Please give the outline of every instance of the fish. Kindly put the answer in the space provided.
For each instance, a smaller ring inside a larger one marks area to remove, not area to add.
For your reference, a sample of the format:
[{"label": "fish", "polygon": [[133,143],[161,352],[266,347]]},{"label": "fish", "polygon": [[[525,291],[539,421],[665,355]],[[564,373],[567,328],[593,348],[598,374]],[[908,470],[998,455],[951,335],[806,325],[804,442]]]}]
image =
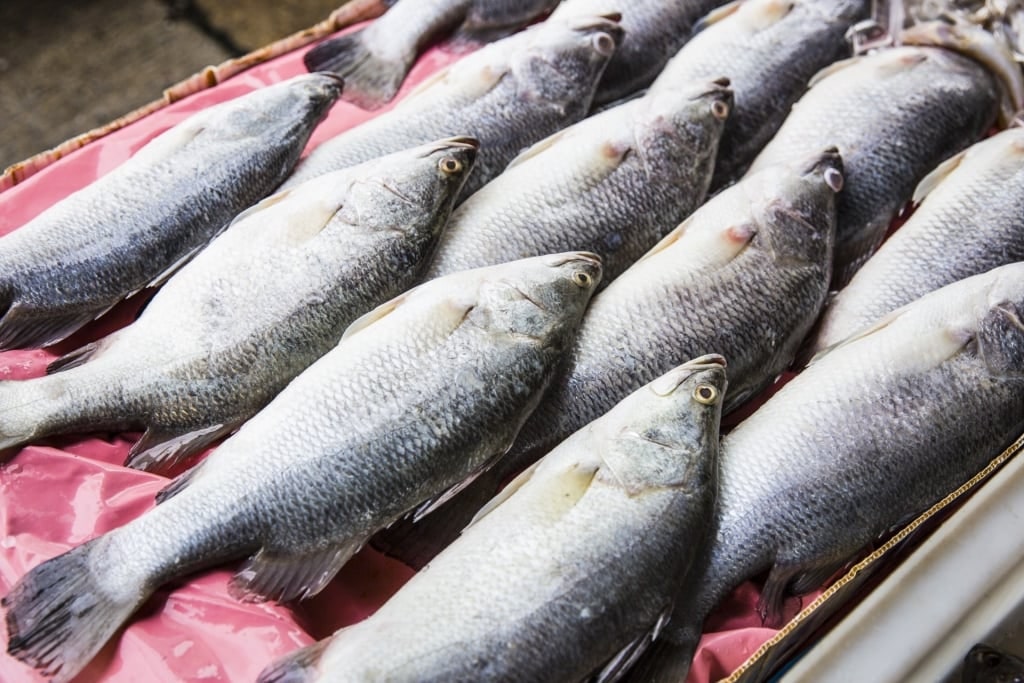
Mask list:
[{"label": "fish", "polygon": [[726,80],[683,85],[671,91],[632,101],[588,118],[541,141],[515,159],[503,173],[461,204],[452,216],[425,277],[430,278],[457,271],[542,254],[581,248],[600,255],[604,268],[603,285],[615,278],[704,201],[714,165],[718,140],[733,99]]},{"label": "fish", "polygon": [[[796,103],[780,129],[754,161],[750,171],[799,156],[827,144],[836,145],[843,156],[847,177],[846,186],[840,198],[833,289],[842,288],[881,242],[893,218],[909,199],[920,180],[941,162],[976,141],[995,123],[1002,95],[997,77],[981,63],[952,49],[916,45],[889,49],[834,64],[814,77],[809,91]],[[912,29],[922,40],[931,29],[924,25]]]},{"label": "fish", "polygon": [[945,285],[1005,264],[1024,260],[1024,129],[1012,128],[994,135],[942,163],[921,182],[914,194],[914,202],[920,204],[911,216],[862,267],[846,286],[831,299],[823,315],[819,330],[810,346],[811,355],[836,344],[895,309]]},{"label": "fish", "polygon": [[713,515],[722,399],[726,392],[725,359],[711,354],[686,362],[626,397],[609,412],[572,435],[491,501],[457,540],[368,619],[270,665],[258,678],[258,683],[341,683],[345,681],[578,681],[599,670],[606,679],[655,637],[675,591],[671,576],[685,574],[706,534],[706,522]]},{"label": "fish", "polygon": [[432,2],[413,0],[399,0],[379,18],[363,29],[321,42],[304,55],[303,62],[309,71],[330,71],[344,78],[347,84],[341,98],[365,109],[378,109],[393,99],[419,54],[433,41],[454,29],[457,42],[489,42],[509,35],[558,5],[558,0],[532,0],[512,2],[508,0],[436,0]]},{"label": "fish", "polygon": [[0,350],[39,348],[60,342],[131,294],[160,283],[201,249],[239,213],[274,190],[294,166],[313,131],[341,92],[342,82],[334,75],[308,74],[272,85],[200,111],[152,140],[116,169],[53,205],[0,240]]},{"label": "fish", "polygon": [[[726,4],[726,0],[690,0],[671,2],[659,0],[564,0],[555,9],[549,20],[599,15],[611,12],[622,13],[621,25],[625,32],[625,36],[603,75],[593,101],[595,108],[629,97],[652,83],[667,63],[691,37],[698,20],[717,7]],[[716,78],[720,74],[713,74],[704,78]]]},{"label": "fish", "polygon": [[662,643],[648,652],[638,665],[636,681],[683,681],[706,614],[742,581],[768,571],[758,610],[771,623],[777,621],[783,598],[816,589],[878,536],[907,523],[975,475],[1024,432],[1024,263],[1014,263],[959,281],[928,294],[899,309],[820,356],[721,440],[718,506],[707,559],[681,583],[678,604],[689,606],[671,617],[662,634]]},{"label": "fish", "polygon": [[61,682],[69,681],[160,585],[199,570],[236,559],[247,558],[228,586],[241,600],[299,600],[317,594],[373,532],[406,514],[422,511],[506,449],[545,386],[571,338],[602,272],[598,258],[586,253],[564,253],[474,270],[424,283],[354,321],[337,346],[299,375],[264,409],[197,466],[179,477],[158,495],[158,505],[132,521],[31,569],[4,598],[9,654]]},{"label": "fish", "polygon": [[980,643],[971,648],[964,660],[963,671],[961,679],[962,683],[1024,683],[1024,660],[1008,653],[987,645]]},{"label": "fish", "polygon": [[675,87],[678,82],[723,76],[727,77],[734,92],[735,103],[723,133],[710,190],[712,194],[740,178],[760,151],[780,127],[791,107],[807,89],[807,84],[818,71],[843,58],[850,56],[850,48],[844,37],[852,25],[868,16],[870,3],[865,0],[748,0],[727,4],[713,11],[698,23],[696,35],[671,59],[651,86],[651,91]]},{"label": "fish", "polygon": [[353,165],[387,153],[453,135],[471,135],[482,143],[474,172],[462,193],[467,197],[499,174],[523,148],[585,117],[598,80],[623,35],[614,15],[607,17],[582,17],[564,21],[549,20],[527,30],[491,44],[436,73],[391,110],[318,145],[298,166],[282,187],[287,188],[324,173]]},{"label": "fish", "polygon": [[134,323],[51,363],[46,377],[21,381],[0,381],[0,449],[11,449],[49,435],[84,431],[146,429],[129,453],[128,466],[162,473],[236,428],[262,408],[300,372],[336,345],[346,327],[355,319],[412,286],[425,265],[475,159],[479,143],[469,138],[455,138],[408,150],[330,174],[272,196],[243,213],[205,249],[165,284]]},{"label": "fish", "polygon": [[729,390],[722,410],[727,414],[774,381],[789,365],[825,301],[830,274],[837,192],[842,188],[842,161],[834,148],[822,150],[798,164],[773,168],[748,178],[716,195],[595,297],[562,367],[540,404],[527,421],[509,452],[446,505],[412,525],[406,519],[376,537],[373,546],[419,569],[448,543],[509,476],[521,471],[570,434],[609,410],[619,399],[684,360],[705,353],[719,353],[729,359]]}]

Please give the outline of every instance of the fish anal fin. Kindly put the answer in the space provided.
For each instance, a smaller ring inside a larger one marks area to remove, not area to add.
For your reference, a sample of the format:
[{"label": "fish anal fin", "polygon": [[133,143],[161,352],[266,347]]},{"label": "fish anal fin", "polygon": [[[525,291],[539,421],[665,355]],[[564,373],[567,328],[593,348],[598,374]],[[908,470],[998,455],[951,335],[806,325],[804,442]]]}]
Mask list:
[{"label": "fish anal fin", "polygon": [[320,592],[350,558],[362,547],[363,539],[301,553],[277,552],[263,548],[247,561],[231,580],[229,590],[235,598],[248,602],[257,602],[268,600],[283,602],[306,599]]},{"label": "fish anal fin", "polygon": [[157,473],[166,472],[192,455],[198,453],[218,439],[232,431],[236,425],[215,424],[184,433],[169,431],[165,431],[158,428],[149,428],[130,450],[125,465],[130,468]]},{"label": "fish anal fin", "polygon": [[103,306],[86,310],[54,314],[20,303],[14,303],[0,319],[0,350],[39,348],[47,347],[63,340],[107,311],[111,306]]},{"label": "fish anal fin", "polygon": [[277,660],[262,671],[257,679],[257,683],[311,683],[316,680],[319,674],[317,665],[327,647],[331,643],[332,638],[326,638],[320,641],[289,654]]}]

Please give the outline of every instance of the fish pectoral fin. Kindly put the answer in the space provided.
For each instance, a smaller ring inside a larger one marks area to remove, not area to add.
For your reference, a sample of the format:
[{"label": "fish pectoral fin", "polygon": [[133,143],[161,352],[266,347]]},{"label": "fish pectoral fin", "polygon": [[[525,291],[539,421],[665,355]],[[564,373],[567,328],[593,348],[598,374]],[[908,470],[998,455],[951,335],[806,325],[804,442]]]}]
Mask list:
[{"label": "fish pectoral fin", "polygon": [[52,315],[23,304],[14,303],[0,319],[0,350],[35,348],[43,348],[63,340],[107,311],[109,307],[96,308],[60,315]]},{"label": "fish pectoral fin", "polygon": [[782,623],[785,598],[792,596],[800,596],[820,587],[833,575],[847,563],[848,559],[844,557],[840,559],[826,559],[815,565],[809,565],[777,559],[770,571],[757,605],[757,610],[766,625],[773,626]]},{"label": "fish pectoral fin", "polygon": [[75,368],[84,364],[96,356],[101,347],[102,339],[85,345],[59,357],[48,364],[45,371],[47,375],[54,374],[58,372]]},{"label": "fish pectoral fin", "polygon": [[280,602],[303,600],[320,592],[342,567],[362,546],[365,538],[302,553],[278,552],[265,547],[258,552],[232,577],[229,586],[230,593],[239,600],[250,602],[269,600]]},{"label": "fish pectoral fin", "polygon": [[125,463],[125,467],[156,473],[165,472],[192,455],[198,453],[218,439],[234,430],[237,425],[233,424],[220,424],[207,426],[190,432],[182,433],[151,428],[147,429],[143,435],[131,448]]},{"label": "fish pectoral fin", "polygon": [[977,336],[978,351],[991,375],[1000,378],[1021,378],[1024,374],[1024,323],[1014,302],[1003,302],[991,308],[982,321]]},{"label": "fish pectoral fin", "polygon": [[317,664],[322,657],[324,652],[333,639],[329,637],[307,646],[278,659],[262,671],[257,679],[257,683],[311,683],[318,678]]},{"label": "fish pectoral fin", "polygon": [[667,622],[671,613],[671,609],[666,609],[659,616],[652,628],[648,631],[641,634],[619,651],[601,670],[594,679],[594,683],[613,683],[620,680],[630,670],[633,665],[657,638],[663,627]]},{"label": "fish pectoral fin", "polygon": [[922,179],[915,189],[912,197],[912,201],[915,205],[919,203],[948,177],[961,163],[967,153],[967,149],[944,161]]}]

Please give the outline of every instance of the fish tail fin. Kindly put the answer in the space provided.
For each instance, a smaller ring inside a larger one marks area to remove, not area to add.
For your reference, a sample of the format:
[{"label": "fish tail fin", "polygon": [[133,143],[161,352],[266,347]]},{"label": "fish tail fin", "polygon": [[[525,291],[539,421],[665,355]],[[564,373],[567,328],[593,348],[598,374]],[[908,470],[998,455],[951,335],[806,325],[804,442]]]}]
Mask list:
[{"label": "fish tail fin", "polygon": [[148,596],[148,591],[134,591],[140,596],[127,603],[117,601],[108,596],[96,582],[95,573],[90,569],[89,559],[99,539],[95,539],[36,567],[26,574],[0,603],[5,608],[8,634],[8,654],[38,669],[46,676],[53,676],[55,681],[67,681],[81,671],[117,630]]},{"label": "fish tail fin", "polygon": [[322,640],[279,659],[263,670],[257,679],[257,683],[308,683],[314,680],[317,674],[316,666],[331,639],[327,638]]},{"label": "fish tail fin", "polygon": [[304,57],[304,62],[309,71],[329,71],[340,75],[346,82],[341,98],[362,108],[370,110],[382,107],[394,98],[411,66],[412,59],[391,59],[375,55],[367,44],[363,30],[329,40],[314,47]]}]

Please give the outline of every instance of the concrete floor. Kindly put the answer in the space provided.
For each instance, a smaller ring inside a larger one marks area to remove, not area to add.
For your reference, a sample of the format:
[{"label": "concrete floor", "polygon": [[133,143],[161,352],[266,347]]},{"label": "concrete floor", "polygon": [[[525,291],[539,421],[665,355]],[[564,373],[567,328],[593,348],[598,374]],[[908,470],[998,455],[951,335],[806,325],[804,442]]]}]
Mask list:
[{"label": "concrete floor", "polygon": [[4,0],[0,4],[0,169],[114,119],[161,96],[163,89],[201,70],[312,25],[327,17],[343,0]]}]

